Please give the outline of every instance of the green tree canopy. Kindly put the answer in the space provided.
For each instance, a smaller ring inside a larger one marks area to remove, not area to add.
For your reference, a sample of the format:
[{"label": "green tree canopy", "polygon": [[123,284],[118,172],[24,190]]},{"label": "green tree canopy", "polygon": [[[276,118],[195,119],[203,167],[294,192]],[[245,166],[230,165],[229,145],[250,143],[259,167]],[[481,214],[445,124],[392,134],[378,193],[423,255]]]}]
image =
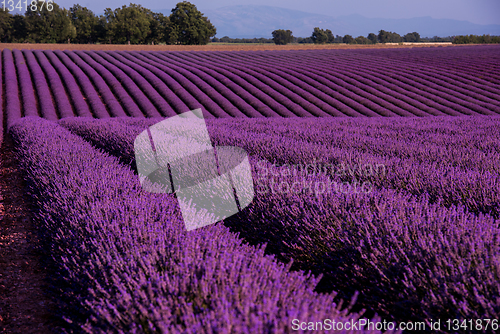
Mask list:
[{"label": "green tree canopy", "polygon": [[93,43],[97,42],[99,29],[99,18],[90,10],[77,4],[69,8],[71,20],[76,29],[76,35],[75,39],[74,39],[76,43]]},{"label": "green tree canopy", "polygon": [[116,8],[114,11],[107,7],[104,14],[106,21],[107,38],[111,44],[123,44],[127,43],[136,44],[144,43],[149,33],[150,35],[150,18],[148,14],[148,10],[140,5],[131,3],[128,7],[124,5],[120,8]]},{"label": "green tree canopy", "polygon": [[150,23],[149,33],[146,37],[146,44],[158,44],[164,42],[168,44],[171,44],[175,41],[171,41],[171,32],[172,28],[171,26],[169,17],[165,16],[160,13],[155,13],[148,10],[148,14]]},{"label": "green tree canopy", "polygon": [[380,30],[378,36],[378,41],[381,43],[387,43],[389,39],[389,32],[388,32],[384,30]]},{"label": "green tree canopy", "polygon": [[169,33],[169,37],[171,41],[176,41],[181,44],[188,45],[204,45],[209,43],[211,37],[215,36],[217,30],[201,12],[197,10],[196,6],[186,1],[177,3],[176,8],[173,8],[170,16],[171,30]]},{"label": "green tree canopy", "polygon": [[367,37],[369,41],[373,44],[376,44],[378,42],[378,38],[376,34],[372,33],[370,33]]},{"label": "green tree canopy", "polygon": [[274,43],[277,45],[285,45],[292,42],[293,40],[292,32],[291,30],[277,29],[279,30],[274,30],[272,33]]},{"label": "green tree canopy", "polygon": [[8,10],[0,10],[0,42],[6,43],[5,42],[10,42],[12,32],[13,24],[13,20],[12,16],[9,12]]},{"label": "green tree canopy", "polygon": [[363,36],[359,36],[355,38],[355,43],[358,44],[371,44],[371,41],[367,38]]},{"label": "green tree canopy", "polygon": [[[37,10],[33,11],[29,6],[24,18],[26,29],[26,39],[31,42],[42,43],[64,43],[76,37],[76,29],[71,21],[69,11],[63,8],[61,8],[55,3],[48,4],[43,1],[37,1],[36,4]],[[48,10],[47,6],[52,6],[51,10]]]},{"label": "green tree canopy", "polygon": [[313,32],[311,38],[315,44],[323,44],[328,42],[328,36],[325,30],[318,28],[320,27],[315,27]]},{"label": "green tree canopy", "polygon": [[313,43],[313,41],[311,37],[308,37],[304,38],[300,37],[297,39],[297,43],[302,44],[306,44]]},{"label": "green tree canopy", "polygon": [[356,42],[354,38],[350,35],[345,35],[343,38],[343,43],[350,44],[356,44]]},{"label": "green tree canopy", "polygon": [[[483,44],[500,43],[500,36],[480,35],[462,35],[458,36],[454,36],[452,39],[452,43],[455,44],[467,44],[471,43],[478,44]],[[433,39],[437,39],[436,37]]]},{"label": "green tree canopy", "polygon": [[18,14],[17,14],[12,17],[12,30],[10,34],[9,41],[9,42],[16,43],[22,43],[26,41],[27,41],[27,32],[26,25],[25,16]]},{"label": "green tree canopy", "polygon": [[413,33],[406,33],[408,34],[404,35],[403,40],[406,42],[420,42],[420,37],[419,33],[415,32],[411,32]]},{"label": "green tree canopy", "polygon": [[398,34],[394,32],[390,32],[382,30],[380,30],[378,35],[378,39],[380,43],[398,43],[403,41],[402,37]]},{"label": "green tree canopy", "polygon": [[327,43],[333,43],[335,42],[335,38],[331,30],[327,29],[326,28],[325,32],[327,36]]}]

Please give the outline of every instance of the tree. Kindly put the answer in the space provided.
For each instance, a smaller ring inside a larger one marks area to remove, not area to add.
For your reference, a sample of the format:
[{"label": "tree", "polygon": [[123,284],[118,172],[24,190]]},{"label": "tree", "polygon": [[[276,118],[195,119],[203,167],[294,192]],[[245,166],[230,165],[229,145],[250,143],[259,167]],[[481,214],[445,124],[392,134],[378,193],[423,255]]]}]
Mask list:
[{"label": "tree", "polygon": [[378,40],[377,35],[373,34],[375,33],[370,33],[367,37],[369,41],[373,44],[376,44]]},{"label": "tree", "polygon": [[350,44],[356,44],[356,42],[352,36],[350,35],[345,35],[343,38],[343,43]]},{"label": "tree", "polygon": [[140,5],[131,3],[128,7],[124,5],[120,8],[116,8],[114,11],[109,8],[105,9],[104,16],[106,20],[106,25],[107,39],[114,44],[137,44],[144,43],[149,33],[150,35],[150,19],[147,12],[148,10]]},{"label": "tree", "polygon": [[44,1],[37,1],[36,6],[37,10],[28,10],[25,14],[26,39],[31,42],[42,43],[65,43],[76,37],[76,27],[71,23],[70,14],[68,10],[61,8],[55,3],[51,3],[52,10],[47,10],[47,3]]},{"label": "tree", "polygon": [[398,34],[394,32],[389,32],[382,30],[380,30],[378,35],[378,39],[380,43],[397,43],[402,42],[402,37]]},{"label": "tree", "polygon": [[28,34],[26,29],[26,25],[25,16],[17,14],[12,17],[12,30],[9,37],[9,42],[16,43],[22,43],[26,41],[27,41]]},{"label": "tree", "polygon": [[389,32],[382,30],[380,30],[378,36],[378,41],[381,43],[385,43],[389,42]]},{"label": "tree", "polygon": [[402,37],[398,34],[394,32],[390,32],[389,35],[389,42],[394,43],[399,43],[403,41]]},{"label": "tree", "polygon": [[292,32],[291,30],[277,29],[279,30],[274,30],[272,33],[274,43],[277,45],[285,45],[292,42],[293,40]]},{"label": "tree", "polygon": [[371,41],[365,37],[363,36],[359,36],[355,38],[355,44],[371,44]]},{"label": "tree", "polygon": [[313,32],[311,38],[315,44],[323,44],[327,42],[328,42],[328,36],[325,30],[318,28],[320,27],[315,27]]},{"label": "tree", "polygon": [[327,43],[333,43],[335,42],[335,38],[331,30],[327,29],[326,28],[325,32],[327,36]]},{"label": "tree", "polygon": [[411,32],[413,33],[406,33],[408,34],[404,35],[403,40],[406,42],[420,42],[420,37],[419,33],[415,32]]},{"label": "tree", "polygon": [[149,33],[146,37],[146,43],[149,44],[154,44],[154,43],[158,44],[164,42],[168,44],[172,44],[172,41],[170,40],[171,32],[171,26],[169,17],[165,16],[160,13],[155,13],[147,9],[147,13],[149,17],[150,24]]},{"label": "tree", "polygon": [[210,40],[210,38],[216,35],[216,29],[204,15],[201,12],[197,10],[196,6],[186,1],[177,3],[176,7],[172,9],[172,14],[169,16],[172,29],[170,33],[170,38],[181,44],[188,45],[206,45]]},{"label": "tree", "polygon": [[68,10],[70,11],[72,24],[75,26],[76,32],[75,43],[94,43],[97,41],[98,35],[99,18],[90,10],[77,4],[72,7]]},{"label": "tree", "polygon": [[0,43],[2,43],[9,42],[11,38],[11,35],[13,31],[13,20],[12,16],[9,12],[8,10],[0,10]]},{"label": "tree", "polygon": [[308,37],[304,38],[301,37],[297,38],[297,43],[302,44],[314,43],[313,42],[313,41],[311,37]]}]

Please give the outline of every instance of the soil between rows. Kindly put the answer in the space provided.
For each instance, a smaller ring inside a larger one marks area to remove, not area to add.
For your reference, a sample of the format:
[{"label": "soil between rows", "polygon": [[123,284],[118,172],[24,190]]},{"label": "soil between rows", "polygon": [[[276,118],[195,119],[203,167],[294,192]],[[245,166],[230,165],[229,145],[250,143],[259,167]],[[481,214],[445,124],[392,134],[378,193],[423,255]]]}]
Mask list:
[{"label": "soil between rows", "polygon": [[25,186],[13,152],[13,144],[11,138],[6,135],[0,149],[0,333],[54,333],[59,321],[54,315],[55,304],[47,293],[48,289],[47,276],[49,272],[42,262],[41,244],[29,212],[29,202],[24,193]]}]

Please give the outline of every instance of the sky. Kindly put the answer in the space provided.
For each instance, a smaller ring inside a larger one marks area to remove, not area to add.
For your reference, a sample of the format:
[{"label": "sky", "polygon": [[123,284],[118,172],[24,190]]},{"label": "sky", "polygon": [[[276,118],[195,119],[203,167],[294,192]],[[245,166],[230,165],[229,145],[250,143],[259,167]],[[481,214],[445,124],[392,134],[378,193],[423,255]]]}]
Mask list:
[{"label": "sky", "polygon": [[[427,16],[438,19],[444,18],[469,21],[478,24],[500,24],[500,0],[347,0],[243,0],[194,0],[190,2],[196,5],[200,11],[215,9],[222,7],[236,5],[265,5],[297,10],[336,17],[346,15],[357,14],[371,18],[407,18]],[[97,14],[102,14],[106,7],[114,9],[133,2],[153,10],[172,9],[179,0],[168,0],[164,1],[148,0],[135,1],[131,0],[108,0],[104,1],[98,0],[56,0],[55,2],[63,7],[68,8],[77,3],[90,9]]]}]

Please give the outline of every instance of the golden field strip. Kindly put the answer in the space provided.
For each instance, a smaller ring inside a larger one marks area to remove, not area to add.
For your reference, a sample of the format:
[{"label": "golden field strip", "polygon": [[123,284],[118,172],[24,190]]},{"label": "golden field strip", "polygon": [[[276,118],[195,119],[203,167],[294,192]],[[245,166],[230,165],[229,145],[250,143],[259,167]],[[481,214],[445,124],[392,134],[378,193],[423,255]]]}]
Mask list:
[{"label": "golden field strip", "polygon": [[396,48],[431,47],[454,46],[461,46],[448,43],[419,43],[402,45],[396,44],[355,45],[341,44],[290,44],[286,45],[264,44],[240,43],[211,43],[207,45],[130,45],[108,44],[42,44],[20,43],[0,43],[0,50],[6,49],[55,50],[93,50],[116,51],[243,51],[284,50],[300,50],[323,49],[363,49]]}]

